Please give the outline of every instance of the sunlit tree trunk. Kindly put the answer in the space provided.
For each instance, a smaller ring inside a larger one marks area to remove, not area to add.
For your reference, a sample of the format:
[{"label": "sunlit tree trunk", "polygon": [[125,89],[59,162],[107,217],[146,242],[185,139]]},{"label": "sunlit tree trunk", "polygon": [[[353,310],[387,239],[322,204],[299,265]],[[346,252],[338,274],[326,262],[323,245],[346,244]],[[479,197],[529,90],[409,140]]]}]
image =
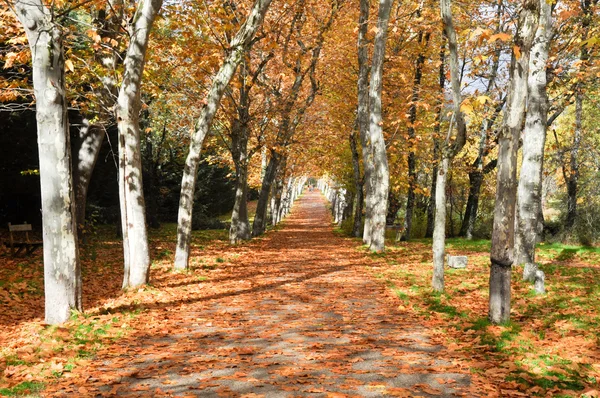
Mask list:
[{"label": "sunlit tree trunk", "polygon": [[385,233],[387,210],[387,204],[389,188],[389,172],[385,140],[383,134],[382,103],[381,98],[383,82],[383,68],[388,26],[393,0],[380,0],[377,24],[377,32],[375,36],[370,78],[369,85],[369,133],[373,163],[373,177],[368,187],[366,195],[371,197],[370,201],[372,205],[371,212],[371,236],[369,249],[374,252],[382,252],[385,248]]},{"label": "sunlit tree trunk", "polygon": [[214,117],[218,109],[220,101],[237,67],[243,59],[243,54],[260,26],[272,0],[257,0],[246,20],[230,43],[230,52],[215,77],[198,120],[196,130],[193,134],[188,155],[186,159],[182,181],[178,217],[177,244],[174,265],[175,269],[187,269],[189,265],[193,203],[198,168],[200,161],[201,150],[204,140],[210,129]]},{"label": "sunlit tree trunk", "polygon": [[[374,169],[369,132],[369,77],[370,73],[369,62],[369,52],[367,36],[370,4],[369,0],[360,0],[360,11],[357,48],[359,73],[357,85],[358,95],[357,121],[362,149],[362,153],[364,173],[363,185],[366,192],[372,191]],[[365,213],[363,233],[363,240],[365,244],[369,245],[371,241],[371,235],[372,207],[373,209],[372,195],[366,195],[365,200]]]},{"label": "sunlit tree trunk", "polygon": [[523,122],[527,97],[527,83],[530,52],[534,36],[537,29],[539,13],[539,0],[523,0],[521,6],[509,72],[510,78],[503,126],[498,141],[498,168],[491,251],[491,262],[489,286],[489,320],[496,324],[509,321],[510,315],[511,281],[511,269],[513,262],[516,196],[517,181],[516,177],[517,167],[517,153],[521,129]]},{"label": "sunlit tree trunk", "polygon": [[65,87],[65,74],[63,36],[61,28],[54,23],[51,11],[39,0],[17,0],[14,4],[17,17],[24,27],[32,54],[33,83],[36,102],[36,116],[37,124],[43,231],[45,315],[45,322],[49,324],[59,324],[68,321],[73,310],[82,311],[81,284],[81,273],[76,232],[75,206],[71,164],[71,151]]},{"label": "sunlit tree trunk", "polygon": [[145,0],[140,6],[135,20],[130,26],[130,41],[124,61],[124,72],[122,84],[119,91],[116,108],[116,115],[119,134],[119,190],[124,252],[124,271],[123,288],[134,287],[146,284],[149,279],[150,257],[146,222],[145,205],[143,190],[139,116],[141,105],[141,85],[149,37],[153,22],[162,4],[162,0]]},{"label": "sunlit tree trunk", "polygon": [[550,41],[552,33],[552,5],[543,0],[539,0],[540,6],[540,18],[531,52],[529,63],[527,110],[522,148],[522,159],[517,194],[517,224],[515,248],[515,259],[518,264],[524,264],[523,279],[534,282],[537,266],[535,262],[535,245],[539,241],[542,230],[542,224],[539,218],[541,211],[541,197],[543,162],[546,137],[546,127],[548,116],[548,107],[546,70]]},{"label": "sunlit tree trunk", "polygon": [[[440,0],[440,8],[449,50],[449,60],[453,105],[453,113],[448,132],[441,151],[441,159],[436,180],[435,209],[436,209],[433,236],[433,270],[432,286],[435,291],[444,291],[444,278],[445,234],[446,212],[445,208],[447,176],[451,161],[466,143],[466,126],[462,112],[460,108],[462,100],[460,88],[460,71],[459,66],[457,37],[453,22],[450,0]],[[452,131],[455,123],[457,128],[456,139],[451,144]]]}]

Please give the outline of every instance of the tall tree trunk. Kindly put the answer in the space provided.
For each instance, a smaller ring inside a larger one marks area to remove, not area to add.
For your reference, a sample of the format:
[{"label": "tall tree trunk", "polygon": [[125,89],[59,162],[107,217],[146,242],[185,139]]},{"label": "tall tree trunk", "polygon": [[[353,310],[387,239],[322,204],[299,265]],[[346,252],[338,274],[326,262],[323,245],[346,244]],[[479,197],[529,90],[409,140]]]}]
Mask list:
[{"label": "tall tree trunk", "polygon": [[230,43],[230,52],[214,79],[197,123],[196,130],[192,137],[182,179],[178,218],[177,245],[174,264],[175,269],[187,269],[189,265],[189,260],[191,236],[193,201],[201,150],[204,140],[211,127],[213,119],[218,109],[220,101],[237,67],[242,60],[245,51],[261,24],[272,0],[257,0],[246,20]]},{"label": "tall tree trunk", "polygon": [[548,116],[548,107],[546,70],[550,41],[552,33],[552,5],[543,0],[539,0],[540,18],[530,56],[529,65],[527,111],[523,136],[522,161],[517,193],[517,204],[518,218],[515,247],[515,259],[518,264],[524,264],[523,279],[534,282],[537,269],[535,262],[535,246],[540,238],[542,227],[539,217],[541,210],[542,178],[544,151],[546,136],[546,128]]},{"label": "tall tree trunk", "polygon": [[349,136],[349,141],[352,154],[353,172],[355,191],[353,225],[352,235],[355,237],[361,237],[362,231],[361,232],[363,205],[363,182],[361,177],[359,155],[356,142],[356,131],[353,131]]},{"label": "tall tree trunk", "polygon": [[269,202],[269,193],[270,195],[272,185],[275,179],[278,167],[279,167],[280,155],[272,150],[271,156],[267,164],[263,178],[256,211],[253,224],[252,235],[254,236],[258,236],[264,233],[266,227],[267,215],[267,209]]},{"label": "tall tree trunk", "polygon": [[[366,192],[371,192],[373,183],[374,169],[369,131],[369,77],[370,73],[369,62],[369,52],[367,36],[370,5],[369,0],[360,0],[360,10],[357,49],[359,70],[358,75],[357,89],[358,95],[357,121],[362,149],[362,153],[364,173],[363,185]],[[363,233],[363,240],[365,244],[369,245],[371,240],[371,232],[372,212],[373,206],[372,199],[372,195],[366,195],[365,202],[365,213]]]},{"label": "tall tree trunk", "polygon": [[145,204],[143,190],[139,114],[141,106],[141,85],[150,31],[154,20],[162,4],[162,0],[146,0],[141,4],[137,18],[130,27],[130,41],[124,62],[124,74],[122,84],[118,96],[116,108],[117,123],[119,134],[119,191],[124,253],[124,276],[122,288],[141,286],[149,282],[150,256],[146,223]]},{"label": "tall tree trunk", "polygon": [[[444,267],[446,210],[445,212],[445,196],[447,176],[451,160],[464,147],[466,140],[466,124],[461,110],[462,96],[460,90],[460,81],[461,81],[458,58],[458,50],[457,37],[453,22],[451,7],[451,0],[440,0],[440,8],[449,50],[449,60],[453,105],[453,115],[441,153],[442,158],[438,172],[438,176],[436,180],[436,208],[433,238],[433,265],[434,269],[432,283],[432,287],[437,291],[444,291],[443,271]],[[450,142],[454,123],[456,123],[457,131],[454,143]]]},{"label": "tall tree trunk", "polygon": [[432,286],[435,291],[444,291],[444,278],[445,234],[446,212],[446,194],[445,189],[440,189],[441,186],[445,188],[449,167],[450,159],[444,156],[438,166],[438,173],[436,177],[435,206],[435,217],[432,246],[434,267],[433,271]]},{"label": "tall tree trunk", "polygon": [[75,205],[72,178],[71,151],[65,87],[64,50],[61,28],[54,23],[51,11],[39,0],[16,0],[14,4],[18,18],[24,27],[32,54],[33,80],[36,110],[42,206],[45,307],[45,322],[49,324],[59,324],[68,321],[72,310],[82,311],[81,285],[81,271],[76,233]]},{"label": "tall tree trunk", "polygon": [[[239,131],[232,134],[232,153],[236,171],[235,194],[235,198],[229,235],[229,239],[232,244],[237,243],[242,240],[247,240],[251,238],[251,232],[248,218],[247,203],[247,193],[248,189],[247,184],[248,172],[247,145],[248,139],[247,124],[242,124],[242,121],[235,121],[233,129]],[[241,125],[236,126],[236,122]]]},{"label": "tall tree trunk", "polygon": [[389,172],[385,141],[383,134],[382,103],[381,97],[383,82],[383,68],[388,26],[393,0],[380,0],[377,24],[377,32],[375,36],[370,78],[369,85],[369,133],[373,163],[373,176],[367,190],[367,203],[371,203],[371,229],[369,249],[374,252],[382,252],[385,248],[385,233],[388,195],[389,191]]},{"label": "tall tree trunk", "polygon": [[491,262],[489,286],[490,290],[489,299],[489,320],[496,324],[509,321],[510,316],[511,276],[511,269],[513,262],[516,196],[517,181],[516,177],[517,167],[517,155],[519,139],[524,117],[525,105],[527,98],[527,84],[530,50],[537,27],[539,12],[539,0],[523,0],[521,6],[509,72],[510,80],[503,127],[499,137],[498,168],[491,251]]}]

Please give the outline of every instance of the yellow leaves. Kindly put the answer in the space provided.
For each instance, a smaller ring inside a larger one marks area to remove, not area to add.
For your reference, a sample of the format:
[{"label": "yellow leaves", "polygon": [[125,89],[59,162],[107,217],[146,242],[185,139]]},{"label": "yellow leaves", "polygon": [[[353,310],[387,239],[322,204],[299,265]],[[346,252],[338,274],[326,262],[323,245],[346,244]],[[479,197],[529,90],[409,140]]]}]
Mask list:
[{"label": "yellow leaves", "polygon": [[17,53],[11,52],[6,55],[5,60],[4,69],[7,69],[12,67],[17,56]]},{"label": "yellow leaves", "polygon": [[29,51],[22,51],[18,52],[10,52],[5,55],[5,59],[3,69],[8,69],[16,66],[16,64],[24,64],[28,62],[30,57]]},{"label": "yellow leaves", "polygon": [[70,60],[66,60],[65,63],[65,67],[68,71],[73,72],[74,72],[74,65],[72,61]]},{"label": "yellow leaves", "polygon": [[461,104],[460,109],[461,112],[467,115],[470,115],[474,113],[474,109],[473,106],[470,101],[466,100]]},{"label": "yellow leaves", "polygon": [[492,103],[493,101],[489,96],[485,95],[481,95],[475,98],[477,99],[475,99],[479,104],[483,105],[487,103]]},{"label": "yellow leaves", "polygon": [[521,58],[521,51],[520,46],[515,45],[513,48],[513,53],[517,60]]},{"label": "yellow leaves", "polygon": [[488,40],[491,43],[495,43],[493,42],[498,41],[509,42],[512,38],[512,36],[510,34],[501,32],[502,33],[495,34],[490,36]]}]

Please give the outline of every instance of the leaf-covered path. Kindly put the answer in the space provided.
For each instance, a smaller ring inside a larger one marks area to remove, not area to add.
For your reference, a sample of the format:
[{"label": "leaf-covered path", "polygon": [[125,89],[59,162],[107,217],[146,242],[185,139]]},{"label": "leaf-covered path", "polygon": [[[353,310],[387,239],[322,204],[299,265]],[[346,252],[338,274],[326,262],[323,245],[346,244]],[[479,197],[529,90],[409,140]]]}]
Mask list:
[{"label": "leaf-covered path", "polygon": [[104,349],[85,367],[76,369],[78,377],[61,380],[47,389],[48,394],[168,396],[263,396],[267,397],[326,396],[459,396],[469,385],[468,372],[449,360],[444,348],[431,342],[430,331],[409,315],[398,308],[398,303],[381,283],[373,281],[371,274],[365,267],[371,258],[356,248],[357,242],[334,235],[324,199],[318,192],[305,192],[282,228],[255,242],[233,248],[233,260],[208,280],[170,286],[168,281],[157,282],[157,297],[162,297],[161,288],[175,288],[190,293],[179,297],[171,294],[168,300],[159,300],[131,322],[134,332]]}]

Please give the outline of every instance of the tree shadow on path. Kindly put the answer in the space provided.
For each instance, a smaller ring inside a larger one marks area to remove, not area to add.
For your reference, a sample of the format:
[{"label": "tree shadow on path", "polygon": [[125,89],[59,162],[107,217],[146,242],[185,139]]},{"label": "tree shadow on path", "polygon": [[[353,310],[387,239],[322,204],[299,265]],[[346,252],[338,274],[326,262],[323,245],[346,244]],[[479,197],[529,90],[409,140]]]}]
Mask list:
[{"label": "tree shadow on path", "polygon": [[[364,266],[369,264],[370,258],[356,249],[356,241],[334,236],[323,198],[316,192],[309,192],[299,200],[283,228],[258,241],[230,249],[236,256],[225,266],[216,269],[207,281],[183,283],[164,280],[157,282],[156,302],[143,304],[144,312],[130,323],[134,330],[129,336],[102,350],[88,366],[74,369],[72,377],[49,387],[47,393],[71,395],[85,385],[87,394],[103,396],[214,396],[317,397],[335,393],[351,396],[460,396],[470,384],[468,370],[458,368],[445,353],[445,348],[431,343],[431,333],[410,313],[398,310],[398,301],[391,297],[384,286],[371,280]],[[111,312],[125,312],[139,307],[126,305],[107,309]]]}]

